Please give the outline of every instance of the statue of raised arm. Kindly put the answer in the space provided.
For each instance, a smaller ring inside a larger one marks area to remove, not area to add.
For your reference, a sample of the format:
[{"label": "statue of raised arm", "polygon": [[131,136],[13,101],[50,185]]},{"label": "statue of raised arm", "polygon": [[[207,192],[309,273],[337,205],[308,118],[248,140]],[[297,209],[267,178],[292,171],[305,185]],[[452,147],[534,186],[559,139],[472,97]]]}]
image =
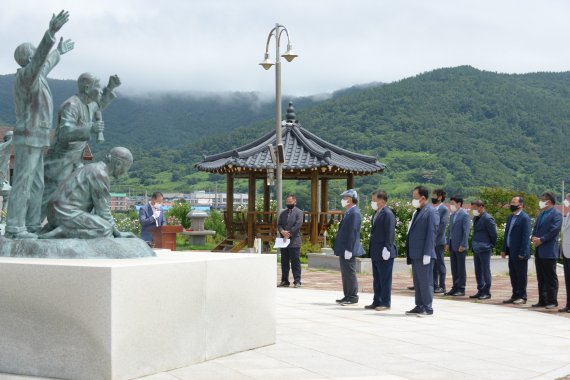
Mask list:
[{"label": "statue of raised arm", "polygon": [[16,115],[16,123],[14,131],[15,163],[12,191],[9,198],[7,223],[5,237],[16,239],[30,239],[37,238],[36,232],[40,230],[41,216],[41,204],[44,187],[43,164],[43,150],[50,145],[50,130],[52,126],[53,112],[53,100],[47,81],[47,75],[60,60],[60,56],[73,49],[73,42],[61,39],[55,50],[51,51],[56,43],[55,35],[69,19],[69,12],[62,11],[57,15],[53,15],[50,21],[49,26],[37,48],[30,43],[23,43],[16,48],[14,55],[15,60],[22,67],[17,70],[14,83],[13,93]]},{"label": "statue of raised arm", "polygon": [[6,209],[7,210],[8,199],[11,189],[9,182],[9,168],[11,152],[13,132],[11,131],[7,131],[3,139],[4,143],[0,143],[0,184],[1,188],[0,191],[0,196],[2,196],[2,215],[0,219],[0,224],[5,222]]}]

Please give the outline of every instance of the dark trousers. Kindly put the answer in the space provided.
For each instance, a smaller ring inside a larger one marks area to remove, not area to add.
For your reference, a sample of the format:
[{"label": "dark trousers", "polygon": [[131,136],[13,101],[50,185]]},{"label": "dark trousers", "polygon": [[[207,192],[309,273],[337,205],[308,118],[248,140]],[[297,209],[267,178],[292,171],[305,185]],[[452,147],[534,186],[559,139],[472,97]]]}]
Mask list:
[{"label": "dark trousers", "polygon": [[451,249],[450,250],[450,263],[452,275],[452,291],[460,291],[464,292],[466,284],[466,274],[465,259],[467,251],[460,253]]},{"label": "dark trousers", "polygon": [[355,266],[356,260],[354,256],[347,261],[342,254],[339,258],[341,273],[343,290],[344,296],[348,298],[354,298],[358,297],[358,283],[356,275]]},{"label": "dark trousers", "polygon": [[373,273],[373,285],[374,293],[373,304],[380,306],[384,306],[391,307],[392,275],[394,262],[394,258],[390,258],[389,260],[384,260],[372,261]]},{"label": "dark trousers", "polygon": [[559,286],[558,279],[556,272],[556,259],[543,259],[535,256],[535,263],[537,275],[538,288],[539,298],[538,303],[543,304],[553,304],[558,305],[557,299],[558,287]]},{"label": "dark trousers", "polygon": [[490,266],[490,261],[492,252],[490,249],[489,251],[479,252],[474,253],[474,265],[476,280],[477,284],[478,294],[485,295],[490,295],[490,291],[492,280]]},{"label": "dark trousers", "polygon": [[566,296],[566,307],[570,307],[570,258],[563,257],[564,274],[565,278]]},{"label": "dark trousers", "polygon": [[434,288],[440,287],[444,289],[446,288],[445,284],[446,272],[446,268],[444,258],[444,251],[445,245],[439,245],[435,247],[436,258],[434,264],[434,271],[433,275],[434,281]]},{"label": "dark trousers", "polygon": [[433,285],[433,273],[434,259],[432,259],[428,265],[424,265],[422,259],[413,259],[412,264],[413,280],[415,291],[415,305],[425,310],[432,310],[432,306],[434,290]]},{"label": "dark trousers", "polygon": [[289,283],[289,276],[290,266],[292,270],[294,282],[301,284],[301,275],[300,252],[300,247],[293,248],[292,246],[287,248],[281,248],[281,266],[282,272],[281,281]]},{"label": "dark trousers", "polygon": [[528,260],[515,258],[513,259],[509,257],[508,265],[509,267],[509,273],[512,289],[512,299],[520,299],[527,300],[527,284]]}]

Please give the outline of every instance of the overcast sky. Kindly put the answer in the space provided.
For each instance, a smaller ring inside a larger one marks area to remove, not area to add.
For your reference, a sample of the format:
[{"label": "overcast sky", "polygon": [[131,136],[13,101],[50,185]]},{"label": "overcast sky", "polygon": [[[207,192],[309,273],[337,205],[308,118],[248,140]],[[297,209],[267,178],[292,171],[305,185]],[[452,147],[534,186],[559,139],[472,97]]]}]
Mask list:
[{"label": "overcast sky", "polygon": [[[61,79],[73,79],[86,70],[104,78],[117,73],[123,81],[122,92],[171,91],[255,91],[270,93],[275,89],[274,70],[266,71],[257,65],[263,58],[267,36],[277,21],[287,27],[298,58],[290,63],[282,62],[283,93],[297,96],[323,93],[358,84],[373,82],[390,82],[438,68],[467,65],[486,70],[511,73],[546,71],[566,71],[570,69],[570,1],[564,0],[390,0],[290,0],[286,1],[252,0],[102,0],[96,1],[2,0],[0,4],[0,74],[14,73],[17,67],[13,57],[14,48],[21,42],[39,43],[53,13],[64,9],[70,12],[70,20],[57,35],[76,41],[76,49],[66,55],[49,77]],[[286,37],[281,37],[282,54],[286,48]],[[271,56],[276,55],[273,39],[270,45]]]}]

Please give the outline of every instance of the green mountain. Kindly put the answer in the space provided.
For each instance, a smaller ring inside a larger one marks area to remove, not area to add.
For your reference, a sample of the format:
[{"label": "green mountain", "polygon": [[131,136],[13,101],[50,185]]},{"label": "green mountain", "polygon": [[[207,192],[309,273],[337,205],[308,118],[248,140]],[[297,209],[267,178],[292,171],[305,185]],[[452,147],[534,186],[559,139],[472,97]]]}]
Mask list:
[{"label": "green mountain", "polygon": [[[368,87],[355,87],[337,92],[327,100],[319,101],[310,98],[294,99],[298,119],[304,127],[331,142],[344,148],[376,156],[388,166],[385,174],[357,178],[356,185],[364,194],[381,187],[394,196],[409,197],[410,190],[419,183],[445,188],[451,194],[475,195],[481,187],[497,186],[529,192],[559,191],[561,181],[570,182],[570,174],[567,163],[570,158],[570,72],[554,73],[535,73],[515,75],[481,71],[468,66],[433,70],[393,83]],[[212,95],[207,102],[194,104],[182,95],[148,99],[119,98],[103,115],[107,125],[106,134],[115,146],[120,143],[134,150],[136,160],[129,178],[115,184],[116,189],[135,191],[161,189],[165,191],[220,190],[224,188],[224,176],[195,172],[194,164],[201,160],[202,155],[225,151],[244,144],[274,128],[272,102],[262,103],[252,94],[239,94],[238,99],[227,102]],[[285,190],[308,194],[308,183],[285,182]],[[0,76],[0,120],[4,120],[2,84]],[[331,194],[343,187],[342,183],[334,184]],[[245,184],[236,184],[236,191],[245,190]]]}]

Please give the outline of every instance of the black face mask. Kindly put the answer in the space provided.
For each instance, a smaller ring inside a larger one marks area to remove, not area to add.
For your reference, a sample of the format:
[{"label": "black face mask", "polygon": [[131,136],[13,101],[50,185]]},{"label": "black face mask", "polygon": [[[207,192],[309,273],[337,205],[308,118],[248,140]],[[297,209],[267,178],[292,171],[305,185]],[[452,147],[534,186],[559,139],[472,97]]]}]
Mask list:
[{"label": "black face mask", "polygon": [[517,205],[510,205],[510,208],[511,212],[514,212],[518,210],[519,206]]},{"label": "black face mask", "polygon": [[433,204],[437,204],[439,200],[437,199],[439,198],[431,198],[431,200]]},{"label": "black face mask", "polygon": [[290,210],[294,208],[295,206],[295,204],[288,204],[286,205],[287,209],[291,209]]}]

